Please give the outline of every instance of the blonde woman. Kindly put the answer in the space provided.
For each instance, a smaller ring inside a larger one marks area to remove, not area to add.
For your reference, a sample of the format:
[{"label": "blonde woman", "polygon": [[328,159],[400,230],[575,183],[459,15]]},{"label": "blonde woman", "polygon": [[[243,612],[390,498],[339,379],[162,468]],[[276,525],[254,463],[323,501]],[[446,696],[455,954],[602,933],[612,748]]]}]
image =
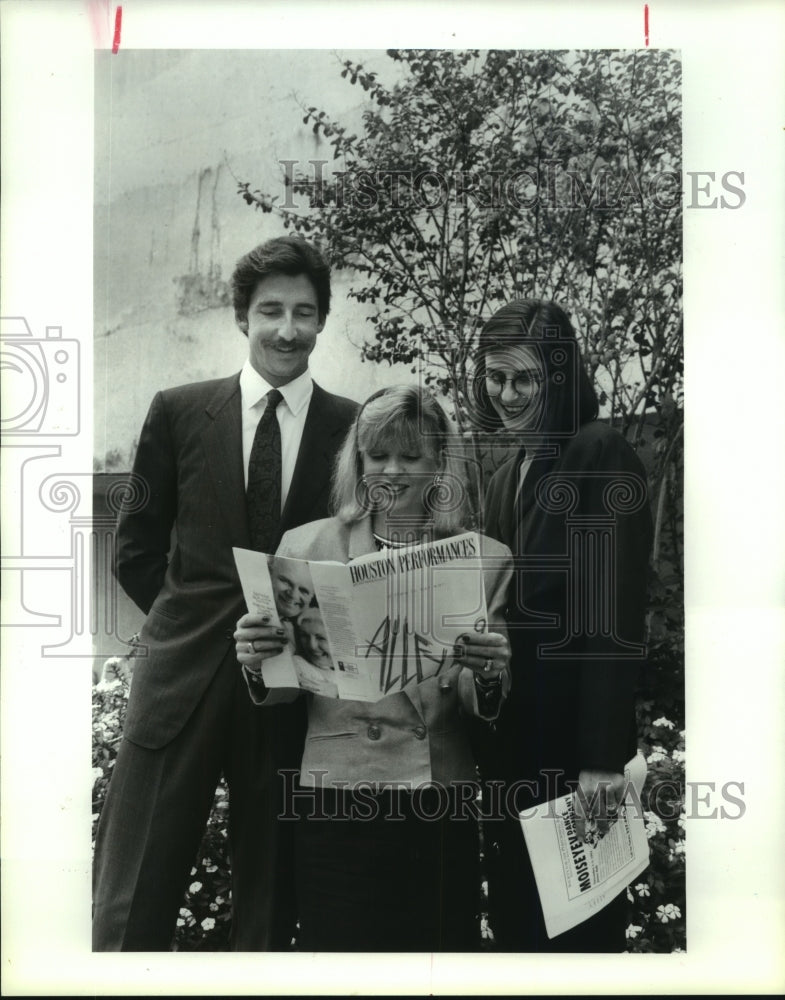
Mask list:
[{"label": "blonde woman", "polygon": [[[296,862],[301,949],[320,951],[467,951],[479,946],[479,885],[477,821],[472,801],[477,774],[465,717],[495,718],[508,689],[509,648],[503,621],[507,587],[512,573],[508,547],[481,535],[482,561],[489,623],[487,632],[462,635],[448,670],[374,704],[308,695],[308,726],[297,794]],[[464,531],[461,477],[450,451],[450,430],[444,411],[430,395],[416,387],[402,386],[379,391],[364,403],[337,458],[333,490],[335,517],[311,523],[284,535],[277,554],[289,557],[348,562],[364,554],[415,544]],[[260,662],[282,649],[282,639],[258,617],[246,615],[237,623],[237,652],[255,702],[269,704],[274,700],[259,678]]]}]

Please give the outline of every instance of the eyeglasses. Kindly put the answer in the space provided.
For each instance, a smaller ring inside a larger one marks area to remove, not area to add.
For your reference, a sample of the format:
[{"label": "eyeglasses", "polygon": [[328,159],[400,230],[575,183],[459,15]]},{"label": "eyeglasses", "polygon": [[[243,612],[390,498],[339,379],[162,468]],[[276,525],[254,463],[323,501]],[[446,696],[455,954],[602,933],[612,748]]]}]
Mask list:
[{"label": "eyeglasses", "polygon": [[509,381],[516,395],[531,395],[539,389],[542,383],[542,377],[540,373],[535,371],[523,371],[512,374],[509,379],[502,371],[491,371],[485,375],[485,384],[487,393],[491,396],[501,395]]}]

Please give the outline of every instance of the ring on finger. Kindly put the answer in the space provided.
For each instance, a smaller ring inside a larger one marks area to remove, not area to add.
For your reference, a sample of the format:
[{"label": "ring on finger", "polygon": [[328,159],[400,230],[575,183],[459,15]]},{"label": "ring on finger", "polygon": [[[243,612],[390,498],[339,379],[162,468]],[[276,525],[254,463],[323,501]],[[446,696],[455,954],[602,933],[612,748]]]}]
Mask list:
[{"label": "ring on finger", "polygon": [[493,658],[489,658],[485,660],[483,668],[483,672],[488,673],[493,669],[494,663]]},{"label": "ring on finger", "polygon": [[256,650],[255,649],[254,644],[251,640],[247,643],[248,649],[248,653],[251,655],[255,654]]}]

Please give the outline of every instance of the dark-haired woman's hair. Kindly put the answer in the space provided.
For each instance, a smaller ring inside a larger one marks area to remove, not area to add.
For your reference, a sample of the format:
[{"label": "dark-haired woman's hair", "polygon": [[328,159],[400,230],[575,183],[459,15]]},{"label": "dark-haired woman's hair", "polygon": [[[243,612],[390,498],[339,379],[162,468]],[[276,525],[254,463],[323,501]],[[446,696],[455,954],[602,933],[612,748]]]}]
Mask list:
[{"label": "dark-haired woman's hair", "polygon": [[487,357],[490,352],[501,352],[514,346],[526,346],[535,351],[543,373],[544,398],[538,425],[534,430],[538,433],[566,434],[597,417],[599,408],[596,394],[582,362],[575,332],[569,319],[561,307],[549,301],[527,299],[513,301],[500,308],[483,326],[478,345],[472,391],[476,426],[486,430],[500,429],[503,425],[488,396],[485,384]]}]

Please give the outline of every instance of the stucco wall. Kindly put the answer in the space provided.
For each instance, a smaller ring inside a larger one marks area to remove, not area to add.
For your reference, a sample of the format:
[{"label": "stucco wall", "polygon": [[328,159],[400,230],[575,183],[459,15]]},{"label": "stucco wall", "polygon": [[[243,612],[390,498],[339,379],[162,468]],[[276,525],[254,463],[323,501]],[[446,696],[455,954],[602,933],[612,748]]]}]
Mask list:
[{"label": "stucco wall", "polygon": [[[118,61],[105,52],[96,55],[94,302],[95,327],[94,387],[96,467],[111,470],[128,468],[135,440],[153,393],[160,388],[238,371],[246,355],[246,341],[235,325],[232,311],[217,294],[203,312],[183,310],[180,279],[197,276],[220,290],[238,257],[257,243],[284,231],[277,217],[249,208],[237,193],[236,177],[283,196],[281,159],[330,159],[331,152],[302,122],[301,102],[316,105],[342,120],[359,124],[364,93],[340,77],[340,59],[351,57],[390,75],[396,68],[383,52],[339,54],[327,51],[130,50]],[[311,360],[312,373],[325,388],[361,399],[381,385],[413,378],[408,368],[395,370],[360,363],[358,346],[367,325],[361,307],[345,298],[351,278],[346,271],[334,275],[333,309]]]}]

